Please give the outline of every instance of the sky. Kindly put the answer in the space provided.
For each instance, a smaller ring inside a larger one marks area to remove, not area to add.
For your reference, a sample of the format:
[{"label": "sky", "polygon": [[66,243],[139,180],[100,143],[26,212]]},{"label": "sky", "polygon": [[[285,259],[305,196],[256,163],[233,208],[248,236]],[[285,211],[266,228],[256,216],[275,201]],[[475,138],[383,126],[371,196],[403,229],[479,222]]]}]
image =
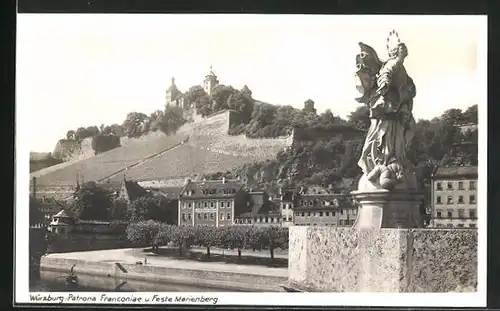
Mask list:
[{"label": "sky", "polygon": [[482,45],[481,33],[486,27],[486,19],[478,16],[401,16],[239,15],[85,14],[20,14],[17,19],[16,90],[17,111],[24,127],[31,151],[50,152],[67,131],[83,126],[122,123],[128,113],[134,111],[148,113],[165,108],[165,91],[173,77],[182,92],[202,82],[211,65],[221,84],[230,85],[239,89],[246,84],[251,90],[255,99],[279,105],[291,105],[300,109],[308,98],[313,100],[319,112],[329,109],[335,114],[345,117],[359,105],[353,99],[358,96],[355,89],[355,55],[359,52],[358,41],[374,47],[382,60],[386,58],[386,39],[390,30],[395,29],[408,47],[409,55],[405,61],[405,67],[416,84],[417,95],[414,101],[414,114],[416,118],[430,119],[451,108],[464,109],[479,102],[480,74],[485,71],[478,70],[478,48]]}]

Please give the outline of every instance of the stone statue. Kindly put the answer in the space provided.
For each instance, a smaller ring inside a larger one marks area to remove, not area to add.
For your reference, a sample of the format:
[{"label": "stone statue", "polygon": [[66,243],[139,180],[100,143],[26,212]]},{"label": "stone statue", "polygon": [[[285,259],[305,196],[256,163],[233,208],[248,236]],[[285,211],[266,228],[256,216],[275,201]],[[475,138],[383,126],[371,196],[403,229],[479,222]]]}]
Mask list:
[{"label": "stone statue", "polygon": [[387,40],[388,58],[387,62],[382,62],[373,48],[363,43],[358,43],[362,51],[356,57],[357,72],[356,73],[357,83],[356,88],[363,95],[355,100],[369,106],[370,112],[371,125],[370,125],[358,164],[363,171],[363,176],[360,182],[359,190],[404,188],[414,188],[416,183],[412,164],[407,160],[406,152],[413,137],[415,121],[412,114],[413,99],[417,93],[412,79],[408,76],[403,63],[408,54],[408,50],[395,31],[391,31]]}]

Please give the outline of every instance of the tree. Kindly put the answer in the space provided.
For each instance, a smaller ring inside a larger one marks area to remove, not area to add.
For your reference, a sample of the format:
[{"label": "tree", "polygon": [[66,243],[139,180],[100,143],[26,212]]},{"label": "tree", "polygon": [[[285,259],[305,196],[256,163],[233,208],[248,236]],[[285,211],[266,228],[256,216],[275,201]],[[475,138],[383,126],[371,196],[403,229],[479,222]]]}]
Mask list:
[{"label": "tree", "polygon": [[175,134],[178,129],[187,121],[183,116],[183,112],[181,108],[172,106],[167,106],[161,123],[161,129],[166,135]]},{"label": "tree", "polygon": [[250,96],[246,95],[239,91],[234,90],[232,94],[229,95],[227,102],[228,108],[240,112],[241,121],[246,124],[250,121],[251,115],[253,111],[253,101]]},{"label": "tree", "polygon": [[462,110],[460,109],[453,108],[447,110],[442,114],[440,118],[443,122],[448,123],[454,125],[459,125],[464,123],[464,119],[463,117]]},{"label": "tree", "polygon": [[69,140],[75,140],[75,133],[76,135],[75,131],[71,130],[69,130],[66,135],[66,139]]},{"label": "tree", "polygon": [[79,127],[75,133],[75,140],[80,141],[88,137],[91,137],[92,135],[92,133],[88,132],[86,128],[82,127]]},{"label": "tree", "polygon": [[179,249],[179,256],[183,256],[182,250],[183,248],[187,248],[194,244],[195,238],[195,228],[191,226],[171,226],[170,228],[172,229],[171,236],[171,240]]},{"label": "tree", "polygon": [[210,248],[221,245],[221,240],[223,236],[223,231],[218,228],[214,227],[208,227],[197,226],[195,229],[195,233],[194,244],[201,246],[206,247],[207,251],[207,258],[210,258]]},{"label": "tree", "polygon": [[213,90],[212,89],[211,97],[213,101],[213,105],[212,109],[214,113],[215,112],[229,108],[228,104],[228,100],[232,94],[234,94],[236,91],[233,87],[220,84],[216,86],[215,86]]},{"label": "tree", "polygon": [[94,182],[85,182],[75,193],[75,199],[74,204],[76,209],[81,211],[79,218],[83,220],[96,220],[105,221],[109,220],[109,210],[111,206],[111,193]]},{"label": "tree", "polygon": [[128,114],[127,115],[126,119],[124,122],[122,126],[125,133],[129,138],[139,137],[143,134],[144,124],[149,118],[144,113],[132,112]]},{"label": "tree", "polygon": [[369,110],[368,106],[364,105],[360,106],[358,106],[348,117],[348,124],[355,127],[360,128],[358,129],[368,130],[369,127],[371,122],[369,118]]},{"label": "tree", "polygon": [[185,100],[186,104],[190,106],[194,104],[196,105],[202,97],[206,96],[207,95],[203,88],[199,85],[197,85],[190,88],[189,88],[184,97],[184,102]]},{"label": "tree", "polygon": [[211,96],[205,95],[198,99],[196,103],[196,113],[202,116],[203,117],[205,117],[209,115],[215,111],[212,108],[212,102],[210,97]]},{"label": "tree", "polygon": [[469,123],[478,124],[478,108],[477,103],[476,105],[470,106],[470,107],[466,109],[466,111],[462,113],[464,123]]},{"label": "tree", "polygon": [[146,196],[140,197],[134,200],[130,207],[131,211],[131,219],[136,220],[153,220],[169,224],[175,224],[177,221],[176,217],[176,213],[177,207],[176,200],[172,200],[167,198],[163,196],[157,195],[159,196]]},{"label": "tree", "polygon": [[288,229],[283,227],[270,226],[263,229],[261,233],[260,238],[262,245],[270,251],[271,259],[274,259],[274,250],[277,248],[286,249],[288,244]]},{"label": "tree", "polygon": [[241,251],[247,247],[247,244],[250,230],[249,227],[243,227],[233,226],[226,228],[222,228],[221,241],[221,246],[225,248],[237,249],[238,253],[238,259],[241,259]]},{"label": "tree", "polygon": [[112,124],[110,127],[110,132],[119,137],[123,137],[127,135],[126,134],[124,130],[122,125],[116,124]]},{"label": "tree", "polygon": [[137,243],[144,244],[152,247],[155,252],[158,247],[155,243],[161,228],[162,228],[162,223],[152,220],[147,220],[145,221],[140,221],[131,223],[127,226],[126,231],[128,240],[132,242]]},{"label": "tree", "polygon": [[115,148],[120,147],[121,143],[120,142],[120,138],[114,135],[96,134],[98,135],[93,136],[92,140],[91,145],[96,154],[98,154],[111,150]]}]

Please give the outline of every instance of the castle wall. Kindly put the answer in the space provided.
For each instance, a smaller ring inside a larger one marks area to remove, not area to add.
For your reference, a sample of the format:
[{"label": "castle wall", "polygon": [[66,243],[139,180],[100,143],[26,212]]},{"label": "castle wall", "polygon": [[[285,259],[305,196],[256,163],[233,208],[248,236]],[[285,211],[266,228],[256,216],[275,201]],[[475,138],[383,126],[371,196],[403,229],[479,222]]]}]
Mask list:
[{"label": "castle wall", "polygon": [[92,136],[84,139],[80,142],[68,140],[59,140],[55,147],[53,152],[53,156],[62,160],[66,162],[74,160],[80,160],[91,157],[95,155],[95,153],[92,147]]}]

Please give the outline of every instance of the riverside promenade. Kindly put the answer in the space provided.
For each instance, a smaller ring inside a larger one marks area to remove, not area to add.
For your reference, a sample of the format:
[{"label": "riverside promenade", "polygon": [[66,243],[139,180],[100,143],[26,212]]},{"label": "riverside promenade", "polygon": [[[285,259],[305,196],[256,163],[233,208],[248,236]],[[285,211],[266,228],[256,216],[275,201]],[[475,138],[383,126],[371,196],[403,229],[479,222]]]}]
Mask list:
[{"label": "riverside promenade", "polygon": [[[120,249],[66,253],[54,253],[43,257],[41,263],[41,269],[47,271],[69,273],[73,264],[75,274],[91,275],[97,277],[110,279],[117,283],[126,279],[145,282],[190,285],[198,287],[216,288],[222,291],[281,291],[280,285],[286,282],[289,270],[285,267],[270,267],[261,265],[239,264],[220,262],[203,262],[192,260],[171,258],[143,252],[143,248]],[[241,254],[246,257],[269,257],[269,252],[247,251]],[[233,251],[213,249],[210,254],[222,254],[233,257],[237,253]],[[284,253],[279,253],[274,256],[283,260],[288,255]],[[203,253],[205,249],[192,249],[188,252]]]}]

